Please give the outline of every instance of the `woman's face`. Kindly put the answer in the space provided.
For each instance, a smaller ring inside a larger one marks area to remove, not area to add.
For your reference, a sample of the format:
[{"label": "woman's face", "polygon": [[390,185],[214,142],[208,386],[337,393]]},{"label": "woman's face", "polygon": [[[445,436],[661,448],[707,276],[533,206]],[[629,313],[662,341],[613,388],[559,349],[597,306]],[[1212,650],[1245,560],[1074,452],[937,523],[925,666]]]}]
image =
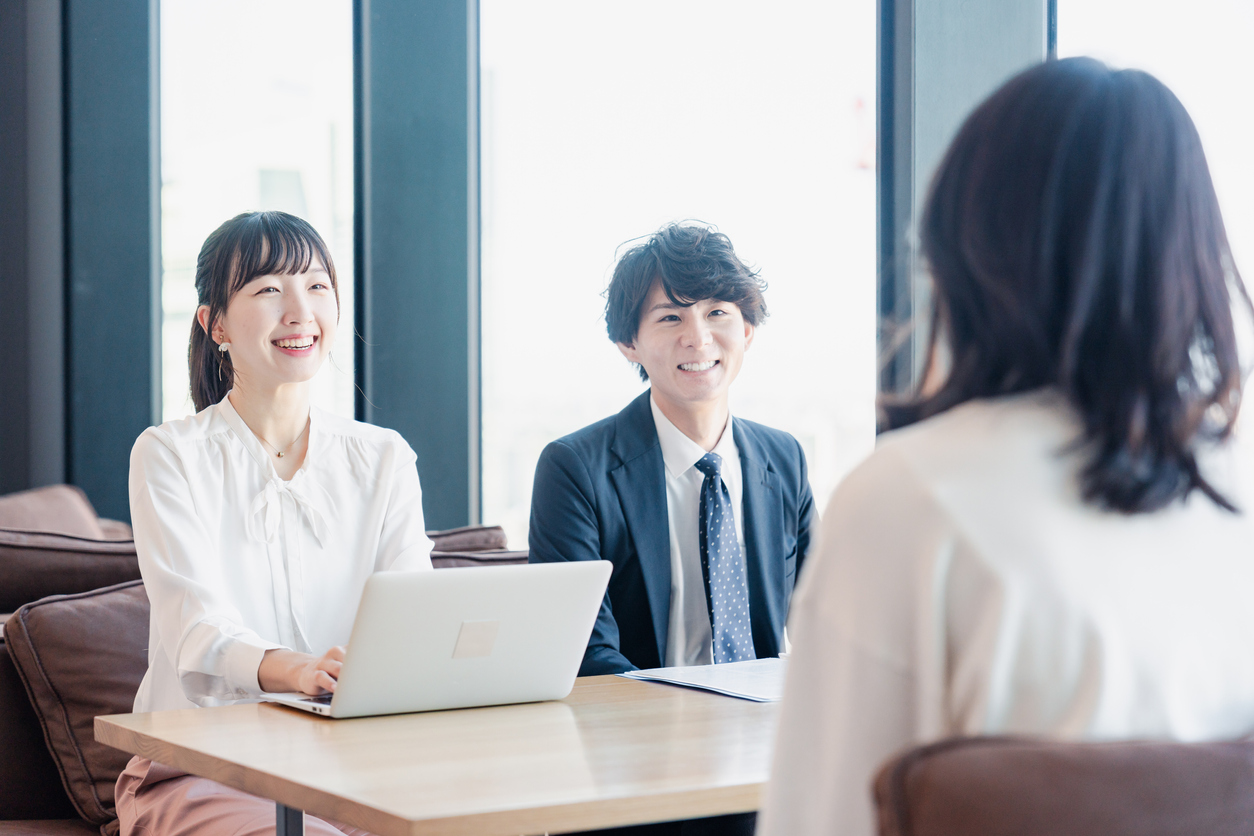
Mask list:
[{"label": "woman's face", "polygon": [[[315,375],[332,348],[337,329],[338,305],[329,276],[322,264],[315,259],[306,271],[296,275],[268,275],[254,278],[231,297],[225,312],[214,326],[212,337],[216,343],[230,342],[229,352],[238,382],[249,388],[271,389],[286,384],[308,381]],[[208,308],[202,306],[201,322],[207,320]]]}]

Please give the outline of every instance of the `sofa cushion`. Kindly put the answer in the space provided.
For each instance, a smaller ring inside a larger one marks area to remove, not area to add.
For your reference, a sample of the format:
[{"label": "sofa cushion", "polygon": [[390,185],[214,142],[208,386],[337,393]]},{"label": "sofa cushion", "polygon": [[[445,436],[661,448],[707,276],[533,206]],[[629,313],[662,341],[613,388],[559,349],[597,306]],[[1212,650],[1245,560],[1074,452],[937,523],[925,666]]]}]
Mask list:
[{"label": "sofa cushion", "polygon": [[70,817],[76,814],[63,788],[55,765],[46,747],[39,722],[12,661],[5,641],[0,637],[0,760],[0,819],[53,819]]},{"label": "sofa cushion", "polygon": [[105,539],[105,535],[98,521],[96,512],[81,489],[70,485],[54,485],[26,491],[0,496],[0,529],[59,533],[89,539]]},{"label": "sofa cushion", "polygon": [[432,551],[431,558],[433,568],[444,568],[494,566],[527,563],[529,553],[525,551],[513,551],[501,549],[466,551]]},{"label": "sofa cushion", "polygon": [[113,541],[75,537],[63,534],[0,530],[0,612],[12,612],[22,605],[51,595],[76,593],[138,579],[140,575],[134,543],[129,540]]},{"label": "sofa cushion", "polygon": [[426,532],[433,543],[434,550],[438,552],[464,552],[490,550],[503,550],[507,548],[507,538],[502,526],[471,525],[447,530]]},{"label": "sofa cushion", "polygon": [[998,737],[956,738],[909,751],[881,767],[874,784],[880,836],[1118,836],[1247,836],[1254,831],[1254,741],[1193,744],[1158,742],[1077,743]]},{"label": "sofa cushion", "polygon": [[51,597],[20,607],[4,625],[9,650],[24,685],[65,788],[76,810],[85,819],[99,826],[114,819],[114,784],[131,756],[94,740],[94,718],[99,715],[129,713],[147,665],[149,606],[142,582],[131,582],[89,592]]},{"label": "sofa cushion", "polygon": [[125,541],[133,540],[133,529],[129,524],[122,522],[105,518],[99,518],[98,521],[103,534],[102,539],[106,540]]}]

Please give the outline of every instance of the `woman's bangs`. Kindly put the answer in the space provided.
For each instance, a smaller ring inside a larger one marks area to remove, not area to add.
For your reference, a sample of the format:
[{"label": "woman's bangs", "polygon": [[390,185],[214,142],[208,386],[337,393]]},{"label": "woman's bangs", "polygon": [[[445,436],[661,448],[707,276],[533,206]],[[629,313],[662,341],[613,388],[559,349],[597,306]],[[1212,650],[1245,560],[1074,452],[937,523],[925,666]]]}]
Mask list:
[{"label": "woman's bangs", "polygon": [[241,240],[237,253],[237,261],[231,291],[232,295],[258,276],[273,275],[295,275],[307,271],[315,257],[319,258],[335,286],[335,279],[329,256],[320,240],[314,235],[281,217],[259,217],[255,226]]}]

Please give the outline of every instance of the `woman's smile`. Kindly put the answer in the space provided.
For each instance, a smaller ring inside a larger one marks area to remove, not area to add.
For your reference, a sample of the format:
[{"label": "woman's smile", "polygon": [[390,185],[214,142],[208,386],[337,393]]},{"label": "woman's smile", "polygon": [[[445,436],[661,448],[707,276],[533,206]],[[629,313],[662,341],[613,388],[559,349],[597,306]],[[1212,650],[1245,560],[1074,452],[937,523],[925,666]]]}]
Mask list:
[{"label": "woman's smile", "polygon": [[295,335],[270,341],[278,349],[288,355],[301,357],[310,356],[318,340],[317,335]]}]

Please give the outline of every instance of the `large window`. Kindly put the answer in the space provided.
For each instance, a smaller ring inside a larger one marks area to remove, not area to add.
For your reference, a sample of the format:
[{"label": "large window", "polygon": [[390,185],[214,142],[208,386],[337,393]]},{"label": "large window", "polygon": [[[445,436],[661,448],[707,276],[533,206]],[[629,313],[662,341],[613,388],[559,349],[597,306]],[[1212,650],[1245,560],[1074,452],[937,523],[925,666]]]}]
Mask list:
[{"label": "large window", "polygon": [[1058,7],[1058,46],[1060,55],[1090,55],[1117,66],[1143,69],[1156,75],[1175,92],[1193,117],[1202,139],[1236,261],[1248,286],[1254,275],[1254,155],[1251,151],[1251,138],[1254,134],[1254,109],[1248,105],[1254,78],[1254,53],[1248,48],[1254,33],[1254,4],[1246,0],[1097,0],[1060,0]]},{"label": "large window", "polygon": [[332,358],[314,382],[314,403],[349,418],[353,416],[353,189],[352,0],[161,0],[161,113],[163,305],[164,319],[162,342],[164,421],[184,416],[193,410],[188,393],[187,344],[197,300],[193,282],[197,253],[206,236],[224,221],[243,211],[262,209],[284,210],[309,220],[327,242],[337,269],[341,307],[340,330]]},{"label": "large window", "polygon": [[762,3],[695,0],[616,2],[483,0],[481,7],[483,242],[482,327],[484,520],[504,525],[517,548],[525,541],[533,468],[545,443],[620,410],[644,385],[606,336],[602,298],[619,246],[672,220],[695,219],[715,224],[768,282],[770,317],[760,329],[732,394],[732,413],[792,432],[804,446],[819,504],[837,482],[873,445],[875,380],[875,4]]}]

